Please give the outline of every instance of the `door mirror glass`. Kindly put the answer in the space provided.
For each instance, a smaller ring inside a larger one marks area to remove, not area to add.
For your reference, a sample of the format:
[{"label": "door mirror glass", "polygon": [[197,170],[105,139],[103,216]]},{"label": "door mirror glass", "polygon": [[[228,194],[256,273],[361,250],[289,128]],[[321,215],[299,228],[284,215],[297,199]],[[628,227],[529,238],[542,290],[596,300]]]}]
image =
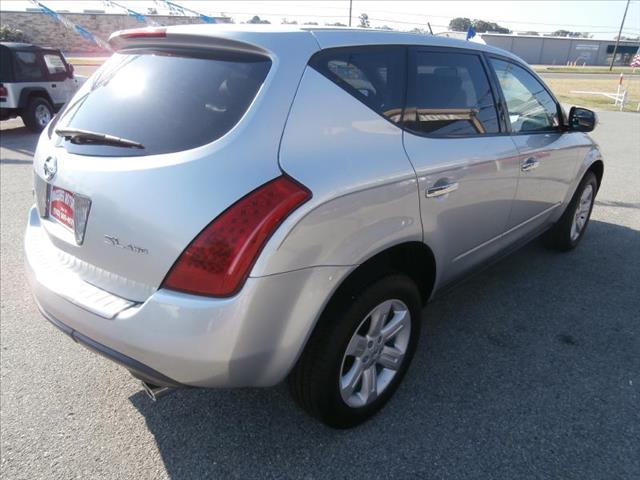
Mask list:
[{"label": "door mirror glass", "polygon": [[568,128],[570,131],[591,132],[595,127],[597,123],[597,118],[596,113],[588,109],[573,106],[570,110],[568,124]]}]

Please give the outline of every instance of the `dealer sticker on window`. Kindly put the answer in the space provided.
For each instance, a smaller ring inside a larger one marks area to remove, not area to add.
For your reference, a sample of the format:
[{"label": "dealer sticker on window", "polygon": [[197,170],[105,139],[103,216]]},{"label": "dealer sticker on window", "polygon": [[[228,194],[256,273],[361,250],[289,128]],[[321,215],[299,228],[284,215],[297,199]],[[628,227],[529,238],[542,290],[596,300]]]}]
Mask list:
[{"label": "dealer sticker on window", "polygon": [[74,194],[58,187],[52,186],[51,188],[50,201],[50,216],[72,231],[74,230]]}]

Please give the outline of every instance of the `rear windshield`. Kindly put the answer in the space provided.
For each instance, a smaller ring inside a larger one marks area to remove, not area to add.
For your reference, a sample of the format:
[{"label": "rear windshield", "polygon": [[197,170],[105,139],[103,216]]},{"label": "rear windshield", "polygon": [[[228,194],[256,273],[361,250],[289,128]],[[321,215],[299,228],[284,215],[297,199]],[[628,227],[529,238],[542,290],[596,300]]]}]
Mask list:
[{"label": "rear windshield", "polygon": [[126,148],[118,146],[66,141],[59,140],[70,153],[89,155],[122,156],[136,156],[176,152],[201,146],[220,138],[234,126],[246,112],[268,73],[271,63],[269,59],[261,56],[237,55],[195,56],[177,52],[150,51],[114,54],[83,86],[52,128],[78,129],[119,137],[141,144],[144,148]]}]

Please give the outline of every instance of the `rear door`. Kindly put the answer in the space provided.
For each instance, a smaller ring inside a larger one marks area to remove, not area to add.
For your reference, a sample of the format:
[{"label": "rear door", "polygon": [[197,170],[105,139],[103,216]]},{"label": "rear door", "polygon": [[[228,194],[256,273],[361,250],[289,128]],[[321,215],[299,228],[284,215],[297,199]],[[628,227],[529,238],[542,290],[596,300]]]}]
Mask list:
[{"label": "rear door", "polygon": [[577,152],[574,147],[574,141],[562,129],[562,112],[560,106],[541,82],[531,73],[520,65],[503,58],[492,57],[490,61],[502,91],[513,140],[520,154],[518,189],[508,224],[508,229],[516,229],[522,236],[545,223],[554,210],[560,206],[574,177],[577,166]]},{"label": "rear door", "polygon": [[517,152],[500,119],[496,92],[491,85],[484,57],[478,52],[460,49],[417,48],[412,48],[410,56],[408,101],[404,116],[404,145],[418,176],[425,241],[435,248],[438,256],[445,261],[441,283],[452,279],[501,249],[499,239],[505,230],[515,191],[518,173]]}]

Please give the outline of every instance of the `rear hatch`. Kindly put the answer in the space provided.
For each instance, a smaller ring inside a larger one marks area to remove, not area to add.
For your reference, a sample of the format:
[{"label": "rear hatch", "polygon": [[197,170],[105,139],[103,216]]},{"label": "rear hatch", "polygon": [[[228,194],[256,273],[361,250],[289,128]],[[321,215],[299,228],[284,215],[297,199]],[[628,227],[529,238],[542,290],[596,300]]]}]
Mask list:
[{"label": "rear hatch", "polygon": [[[233,49],[216,48],[213,41],[201,48],[174,46],[164,43],[125,49],[113,55],[83,86],[42,136],[34,160],[37,201],[45,234],[63,256],[66,265],[88,282],[127,299],[143,301],[160,286],[169,269],[195,236],[227,207],[249,192],[280,174],[277,162],[278,142],[298,77],[279,81],[274,54],[252,46],[245,51],[236,44]],[[271,89],[278,95],[291,92],[277,101],[266,93]]]}]

